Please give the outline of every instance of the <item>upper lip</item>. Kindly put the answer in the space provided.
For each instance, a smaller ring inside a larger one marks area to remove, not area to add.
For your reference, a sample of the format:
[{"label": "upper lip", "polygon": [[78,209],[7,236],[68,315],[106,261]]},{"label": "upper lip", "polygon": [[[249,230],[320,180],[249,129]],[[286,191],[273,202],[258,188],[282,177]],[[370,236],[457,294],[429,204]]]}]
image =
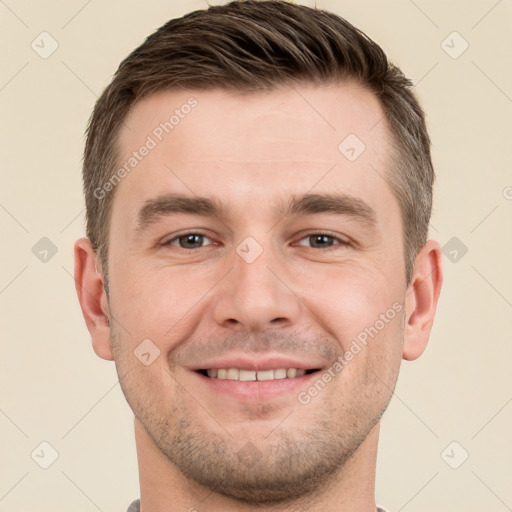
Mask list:
[{"label": "upper lip", "polygon": [[214,369],[226,369],[233,368],[254,371],[261,371],[275,369],[287,369],[292,368],[308,370],[315,369],[320,369],[323,365],[313,360],[307,361],[295,359],[288,356],[273,355],[248,357],[247,353],[243,355],[237,355],[225,356],[221,358],[214,358],[203,362],[189,368],[195,371],[199,370]]}]

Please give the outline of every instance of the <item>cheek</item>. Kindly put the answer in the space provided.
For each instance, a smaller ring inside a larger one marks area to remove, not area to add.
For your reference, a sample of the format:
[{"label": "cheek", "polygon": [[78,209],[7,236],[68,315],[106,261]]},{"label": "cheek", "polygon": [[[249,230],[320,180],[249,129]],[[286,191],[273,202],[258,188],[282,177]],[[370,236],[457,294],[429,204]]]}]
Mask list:
[{"label": "cheek", "polygon": [[[112,311],[132,337],[134,346],[147,338],[151,339],[163,353],[170,353],[179,342],[193,335],[199,324],[206,325],[211,319],[209,306],[216,295],[216,286],[229,269],[229,265],[218,263],[171,266],[160,263],[127,262],[111,267]],[[307,323],[315,325],[319,331],[324,331],[338,341],[340,354],[349,349],[351,342],[372,326],[390,309],[399,296],[398,281],[391,278],[392,268],[348,259],[340,264],[322,264],[309,261],[292,261],[282,268],[283,280],[291,284],[289,293],[298,296],[292,299],[303,303],[300,307],[308,319]],[[295,319],[297,329],[301,329],[301,319]]]},{"label": "cheek", "polygon": [[308,304],[322,323],[322,327],[337,340],[340,355],[343,359],[342,387],[358,392],[357,388],[366,389],[375,396],[388,396],[394,386],[400,363],[403,343],[403,290],[387,276],[367,269],[345,267],[331,273],[322,280],[326,284],[320,288],[312,288],[308,295]]},{"label": "cheek", "polygon": [[393,316],[393,304],[401,299],[399,290],[387,276],[370,268],[363,268],[359,265],[348,264],[327,267],[303,284],[304,295],[307,299],[308,304],[315,314],[333,331],[345,351],[352,340],[379,321],[381,315]]},{"label": "cheek", "polygon": [[219,275],[206,266],[192,266],[188,268],[184,266],[171,267],[154,265],[150,268],[142,264],[132,266],[125,264],[118,270],[112,272],[112,311],[127,330],[120,333],[125,338],[128,331],[135,344],[149,337],[163,353],[173,349],[175,340],[185,339],[198,324],[194,316],[203,306],[208,293],[219,279]]}]

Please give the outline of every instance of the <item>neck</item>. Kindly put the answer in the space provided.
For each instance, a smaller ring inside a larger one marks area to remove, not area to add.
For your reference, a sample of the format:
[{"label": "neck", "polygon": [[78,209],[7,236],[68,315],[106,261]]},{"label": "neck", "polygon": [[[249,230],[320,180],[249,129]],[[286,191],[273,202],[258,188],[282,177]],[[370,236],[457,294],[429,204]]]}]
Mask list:
[{"label": "neck", "polygon": [[376,508],[374,495],[375,483],[375,472],[379,431],[379,424],[376,425],[354,454],[336,474],[312,495],[298,499],[291,497],[289,502],[278,505],[252,505],[219,494],[194,482],[182,474],[157,448],[140,422],[135,418],[135,435],[137,451],[140,487],[140,512],[157,512],[163,510],[170,512],[184,511],[191,512],[212,512],[220,510],[224,512],[288,512],[306,509],[310,512],[347,512],[355,510],[359,512],[375,512]]}]

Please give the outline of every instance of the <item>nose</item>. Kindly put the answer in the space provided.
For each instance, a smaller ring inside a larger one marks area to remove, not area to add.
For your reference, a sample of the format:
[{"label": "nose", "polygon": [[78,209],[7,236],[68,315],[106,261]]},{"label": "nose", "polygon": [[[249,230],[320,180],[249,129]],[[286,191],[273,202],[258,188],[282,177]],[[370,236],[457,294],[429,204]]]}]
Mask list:
[{"label": "nose", "polygon": [[213,302],[213,313],[215,322],[222,327],[237,331],[256,332],[277,328],[285,328],[294,325],[300,318],[303,306],[293,287],[291,271],[284,261],[274,254],[267,244],[261,254],[253,261],[245,259],[235,251],[232,260],[232,268],[215,289],[216,296]]}]

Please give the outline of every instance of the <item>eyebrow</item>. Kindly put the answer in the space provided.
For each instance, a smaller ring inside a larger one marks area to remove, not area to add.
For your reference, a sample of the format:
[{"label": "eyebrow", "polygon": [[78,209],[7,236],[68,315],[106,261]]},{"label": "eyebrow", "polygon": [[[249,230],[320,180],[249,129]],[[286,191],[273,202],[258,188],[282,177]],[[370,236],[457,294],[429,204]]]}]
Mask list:
[{"label": "eyebrow", "polygon": [[[300,196],[294,195],[285,202],[281,202],[276,212],[277,216],[281,217],[329,213],[353,217],[372,227],[377,223],[376,211],[361,199],[345,194],[305,194]],[[136,230],[141,231],[162,218],[172,214],[192,214],[225,219],[230,216],[231,209],[217,198],[213,198],[197,196],[188,196],[177,194],[166,194],[146,201],[138,213]]]}]

